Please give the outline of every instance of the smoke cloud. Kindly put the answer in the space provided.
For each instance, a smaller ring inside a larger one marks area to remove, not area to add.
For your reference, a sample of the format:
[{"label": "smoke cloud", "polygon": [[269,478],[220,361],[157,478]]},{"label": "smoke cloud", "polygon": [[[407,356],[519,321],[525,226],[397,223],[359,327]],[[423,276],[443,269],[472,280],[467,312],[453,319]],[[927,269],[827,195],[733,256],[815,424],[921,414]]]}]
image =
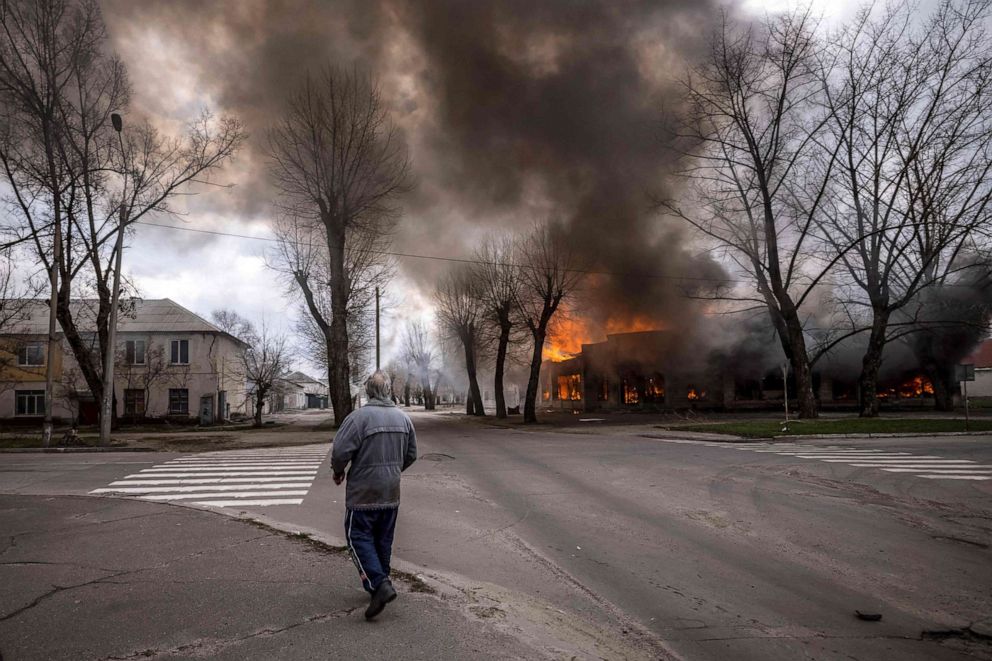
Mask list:
[{"label": "smoke cloud", "polygon": [[[270,218],[273,193],[265,178],[265,131],[279,115],[286,98],[308,71],[329,65],[370,69],[378,78],[410,150],[417,186],[404,202],[405,214],[396,238],[397,250],[468,257],[478,237],[493,230],[521,230],[550,217],[564,222],[586,268],[623,275],[591,277],[579,305],[603,331],[610,319],[637,317],[684,326],[696,311],[678,277],[722,278],[725,272],[710,256],[696,256],[685,233],[650,210],[649,193],[663,193],[678,160],[658,139],[678,108],[677,75],[702,47],[716,13],[711,3],[690,1],[574,2],[568,0],[528,1],[390,0],[376,3],[359,0],[313,3],[291,1],[212,3],[190,0],[149,4],[104,0],[103,5],[114,46],[128,64],[141,106],[167,120],[190,114],[197,100],[208,99],[216,112],[240,116],[251,133],[250,146],[222,176],[237,187],[193,199],[190,215],[235,214],[248,221]],[[428,292],[444,263],[405,259],[399,263],[402,275]]]}]

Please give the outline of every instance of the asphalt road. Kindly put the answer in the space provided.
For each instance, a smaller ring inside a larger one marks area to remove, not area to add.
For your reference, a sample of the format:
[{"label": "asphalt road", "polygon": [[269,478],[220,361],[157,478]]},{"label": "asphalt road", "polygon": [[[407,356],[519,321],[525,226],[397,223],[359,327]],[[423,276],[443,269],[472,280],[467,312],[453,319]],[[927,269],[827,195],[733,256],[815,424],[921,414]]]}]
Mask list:
[{"label": "asphalt road", "polygon": [[[987,636],[992,606],[992,480],[985,480],[982,466],[992,466],[992,436],[806,442],[799,446],[712,443],[645,437],[635,430],[515,431],[467,422],[459,416],[417,414],[421,460],[405,474],[401,515],[394,552],[406,565],[473,596],[522,636],[540,635],[526,624],[553,629],[563,647],[613,659],[619,652],[611,640],[627,635],[648,655],[694,659],[933,659],[992,658]],[[158,454],[52,455],[4,455],[0,472],[0,493],[85,493],[183,456]],[[250,514],[342,538],[343,488],[332,485],[325,460],[300,505],[234,506]],[[859,621],[854,610],[882,614],[881,622]]]}]

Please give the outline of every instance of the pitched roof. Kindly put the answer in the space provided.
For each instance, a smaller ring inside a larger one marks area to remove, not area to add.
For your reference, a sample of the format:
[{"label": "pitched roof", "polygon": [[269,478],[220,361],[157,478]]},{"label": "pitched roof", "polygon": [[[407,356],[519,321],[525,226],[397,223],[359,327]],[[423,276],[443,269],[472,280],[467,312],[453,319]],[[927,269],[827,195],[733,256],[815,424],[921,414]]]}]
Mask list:
[{"label": "pitched roof", "polygon": [[988,368],[992,367],[992,339],[986,339],[979,345],[972,354],[961,361],[964,364],[972,363],[978,368]]},{"label": "pitched roof", "polygon": [[284,375],[280,378],[300,385],[305,384],[315,384],[321,386],[325,385],[318,380],[299,371],[295,371]]},{"label": "pitched roof", "polygon": [[[215,325],[169,299],[134,299],[132,312],[118,315],[118,332],[197,332],[218,333],[233,337]],[[47,301],[35,300],[27,303],[20,318],[11,322],[9,333],[30,334],[47,334],[49,311]],[[83,332],[95,332],[95,317],[96,301],[91,299],[74,300],[70,305],[79,330]]]}]

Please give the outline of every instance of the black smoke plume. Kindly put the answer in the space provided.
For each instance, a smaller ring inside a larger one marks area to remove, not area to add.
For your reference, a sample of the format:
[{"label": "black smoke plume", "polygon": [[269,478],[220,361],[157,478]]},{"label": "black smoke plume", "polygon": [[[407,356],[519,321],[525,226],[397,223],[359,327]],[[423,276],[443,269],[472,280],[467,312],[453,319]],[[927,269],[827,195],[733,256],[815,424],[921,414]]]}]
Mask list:
[{"label": "black smoke plume", "polygon": [[[166,86],[171,76],[192,76],[225,111],[242,117],[252,134],[252,146],[230,174],[240,185],[225,196],[204,196],[203,205],[222,204],[246,218],[266,218],[273,193],[265,181],[265,135],[288,93],[310,69],[332,65],[366,68],[378,76],[411,151],[419,186],[406,201],[406,215],[395,241],[402,251],[467,256],[482,233],[503,228],[521,230],[549,217],[564,222],[588,270],[622,274],[589,278],[581,303],[582,314],[596,323],[637,316],[657,321],[659,326],[689,326],[694,310],[680,277],[690,275],[692,284],[726,275],[709,256],[697,256],[682,231],[650,211],[649,193],[665,193],[666,178],[679,163],[658,139],[679,106],[679,73],[704,45],[717,14],[711,2],[524,0],[413,0],[313,2],[214,3],[190,0],[142,5],[121,0],[105,0],[104,8],[115,44],[128,62],[143,57],[159,42],[182,56],[155,73]],[[404,260],[400,265],[405,274],[429,292],[443,264]],[[136,79],[139,91],[151,83]]]}]

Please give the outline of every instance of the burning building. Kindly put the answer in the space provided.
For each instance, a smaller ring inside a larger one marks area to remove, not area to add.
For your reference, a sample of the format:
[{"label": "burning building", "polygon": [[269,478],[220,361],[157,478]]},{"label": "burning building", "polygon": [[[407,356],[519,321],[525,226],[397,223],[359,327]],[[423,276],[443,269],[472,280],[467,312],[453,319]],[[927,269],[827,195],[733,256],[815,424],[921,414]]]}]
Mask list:
[{"label": "burning building", "polygon": [[[792,379],[786,380],[779,367],[712,350],[684,334],[665,329],[607,334],[605,341],[581,344],[580,350],[568,358],[558,345],[552,345],[542,369],[538,404],[542,406],[586,411],[629,409],[679,409],[692,408],[738,410],[778,408],[782,406],[787,387],[790,400],[796,396]],[[887,403],[922,405],[933,396],[933,385],[917,372],[894,372],[880,383],[880,398]],[[844,374],[834,370],[814,371],[814,389],[822,406],[855,406],[857,399],[856,373]]]},{"label": "burning building", "polygon": [[664,407],[677,407],[710,401],[710,393],[718,394],[722,391],[719,372],[698,368],[695,361],[686,358],[684,343],[677,334],[663,329],[611,334],[603,342],[583,344],[578,354],[564,360],[546,362],[542,371],[541,397],[544,404],[553,403],[558,406],[586,410],[653,406]]}]

